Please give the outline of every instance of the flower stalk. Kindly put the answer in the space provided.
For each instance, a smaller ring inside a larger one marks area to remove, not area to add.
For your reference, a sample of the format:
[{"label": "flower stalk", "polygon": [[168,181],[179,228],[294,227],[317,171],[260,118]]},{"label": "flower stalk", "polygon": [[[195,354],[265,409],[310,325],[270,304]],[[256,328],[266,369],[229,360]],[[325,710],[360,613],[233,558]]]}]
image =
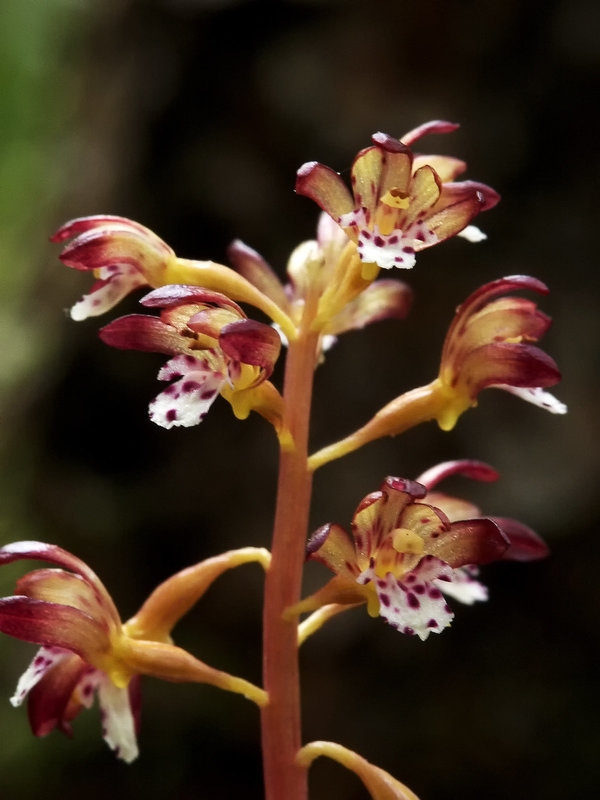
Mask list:
[{"label": "flower stalk", "polygon": [[301,726],[297,621],[284,619],[284,609],[299,602],[312,486],[312,473],[308,466],[308,440],[313,380],[319,334],[310,330],[316,312],[317,298],[311,294],[307,300],[296,340],[290,342],[284,382],[284,426],[290,433],[295,446],[281,448],[275,519],[271,552],[271,565],[266,577],[263,625],[263,685],[269,696],[269,704],[262,709],[262,741],[266,800],[307,800],[306,769],[296,762],[296,755],[301,745]]}]

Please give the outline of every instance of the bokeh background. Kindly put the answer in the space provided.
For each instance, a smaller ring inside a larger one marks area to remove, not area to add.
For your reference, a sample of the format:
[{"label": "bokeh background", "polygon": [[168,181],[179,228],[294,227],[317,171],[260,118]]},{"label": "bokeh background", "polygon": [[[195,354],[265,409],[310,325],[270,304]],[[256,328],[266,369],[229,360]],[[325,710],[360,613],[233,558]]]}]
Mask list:
[{"label": "bokeh background", "polygon": [[[358,501],[389,473],[412,477],[443,458],[476,457],[493,463],[503,474],[497,485],[448,487],[475,498],[488,512],[521,518],[548,538],[553,556],[535,565],[500,564],[485,570],[492,597],[488,605],[459,609],[453,629],[422,644],[354,610],[313,637],[303,651],[305,739],[338,739],[408,783],[425,800],[588,797],[599,784],[596,663],[598,612],[598,305],[593,248],[597,226],[598,4],[591,0],[285,1],[183,0],[3,0],[0,7],[0,232],[1,542],[29,538],[56,542],[89,561],[107,583],[125,619],[164,576],[204,557],[241,544],[268,545],[274,498],[277,447],[261,418],[236,422],[225,402],[217,403],[201,428],[166,431],[151,426],[145,415],[162,357],[108,350],[95,336],[100,322],[72,323],[65,313],[90,280],[61,266],[47,236],[69,217],[104,212],[126,215],[151,227],[183,256],[224,260],[226,245],[237,236],[260,251],[282,274],[289,251],[315,231],[316,207],[293,193],[295,169],[306,160],[320,160],[347,175],[353,156],[376,129],[398,135],[432,117],[460,121],[459,132],[425,141],[423,148],[468,159],[468,176],[492,184],[505,199],[480,221],[490,238],[476,247],[458,239],[422,254],[408,278],[417,295],[411,317],[344,336],[317,375],[313,440],[316,448],[346,434],[396,394],[433,377],[452,309],[480,283],[508,274],[527,272],[547,282],[553,291],[541,306],[556,320],[544,346],[561,364],[564,380],[556,392],[571,408],[567,418],[551,416],[492,390],[446,435],[432,424],[371,446],[317,473],[312,523],[348,522]],[[116,761],[100,740],[97,709],[78,718],[73,742],[56,733],[42,741],[31,737],[24,709],[12,710],[7,700],[34,647],[2,637],[0,655],[0,796],[10,798],[188,798],[261,798],[257,713],[251,705],[210,688],[145,683],[141,757],[130,768]],[[207,662],[259,681],[260,570],[248,566],[222,578],[177,630],[177,640]],[[334,763],[316,762],[311,777],[312,798],[365,799],[365,789]],[[21,565],[0,574],[0,592],[10,594]],[[307,572],[307,589],[327,577],[317,565]],[[119,311],[136,309],[133,297]]]}]

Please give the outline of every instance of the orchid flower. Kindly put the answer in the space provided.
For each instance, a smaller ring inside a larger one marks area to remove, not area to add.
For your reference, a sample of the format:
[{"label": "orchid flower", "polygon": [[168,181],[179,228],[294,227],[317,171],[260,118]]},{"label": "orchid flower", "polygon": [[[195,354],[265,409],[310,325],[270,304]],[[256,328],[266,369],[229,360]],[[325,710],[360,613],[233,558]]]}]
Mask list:
[{"label": "orchid flower", "polygon": [[66,223],[51,237],[51,241],[62,242],[72,238],[59,257],[67,266],[84,271],[92,271],[97,279],[90,292],[71,308],[71,317],[77,321],[102,314],[116,306],[125,296],[138,287],[149,286],[156,288],[169,285],[192,285],[225,294],[234,301],[251,303],[261,310],[283,329],[290,338],[295,337],[295,329],[283,310],[254,286],[229,267],[210,261],[197,261],[178,257],[166,243],[150,230],[137,222],[119,216],[99,215],[78,218]]},{"label": "orchid flower", "polygon": [[[494,207],[500,196],[486,185],[472,181],[458,182],[453,181],[466,167],[463,161],[443,156],[414,156],[409,146],[427,133],[449,133],[459,127],[452,123],[434,120],[410,132],[399,140],[379,131],[372,136],[373,146],[360,151],[354,161],[351,171],[352,194],[337,172],[317,162],[308,162],[298,169],[296,192],[312,199],[340,225],[357,247],[361,260],[372,268],[363,268],[363,277],[374,277],[378,268],[413,268],[417,251],[436,244],[465,230],[478,212]],[[473,241],[484,237],[470,228],[465,235]]]},{"label": "orchid flower", "polygon": [[517,275],[496,280],[479,288],[458,308],[445,340],[436,392],[442,400],[440,410],[436,416],[441,427],[445,430],[451,429],[462,412],[476,404],[478,392],[486,388],[501,388],[553,413],[566,414],[566,406],[543,389],[560,381],[560,373],[553,359],[533,344],[541,338],[551,325],[551,320],[539,310],[533,301],[517,297],[496,298],[512,290],[528,289],[543,294],[549,293],[547,287],[540,281],[530,277]]},{"label": "orchid flower", "polygon": [[62,251],[60,258],[68,266],[81,270],[92,270],[98,280],[93,285],[91,291],[72,307],[70,313],[72,319],[78,321],[105,313],[119,303],[125,296],[138,287],[160,283],[160,277],[175,258],[175,254],[170,247],[149,229],[140,224],[118,216],[98,215],[79,218],[67,222],[51,237],[51,241],[60,242],[73,238],[72,242]]},{"label": "orchid flower", "polygon": [[177,621],[199,598],[213,579],[226,569],[250,561],[258,561],[268,567],[268,553],[255,547],[229,552],[177,574],[159,586],[129,623],[123,624],[111,597],[99,578],[83,561],[57,546],[33,541],[21,541],[0,548],[0,566],[23,558],[48,562],[59,569],[38,569],[18,579],[16,596],[0,598],[0,631],[19,639],[42,645],[21,678],[10,702],[17,707],[28,696],[29,718],[35,736],[45,736],[56,728],[70,735],[72,721],[82,709],[91,707],[96,692],[102,714],[102,736],[119,758],[131,763],[138,754],[136,735],[139,724],[139,675],[148,675],[176,682],[203,682],[243,694],[260,704],[265,702],[264,692],[246,681],[210,667],[171,643],[170,630]]},{"label": "orchid flower", "polygon": [[245,418],[253,407],[271,419],[277,412],[280,399],[273,385],[263,385],[270,375],[279,354],[281,343],[278,334],[268,325],[248,319],[240,307],[226,296],[193,286],[167,286],[149,293],[141,301],[144,306],[162,308],[160,318],[144,315],[130,315],[115,320],[100,331],[100,336],[104,342],[115,347],[166,353],[173,356],[158,373],[158,380],[175,381],[150,404],[149,410],[152,421],[165,428],[195,425],[202,421],[217,396],[221,394],[228,399],[238,417]]},{"label": "orchid flower", "polygon": [[[454,616],[443,595],[468,603],[487,598],[486,590],[474,578],[474,566],[507,557],[518,560],[541,557],[547,553],[544,543],[529,528],[515,521],[480,516],[475,506],[468,507],[474,517],[450,520],[442,508],[425,501],[428,489],[423,483],[388,476],[379,490],[368,495],[361,502],[352,520],[352,537],[338,524],[327,524],[314,533],[307,545],[307,558],[321,562],[335,573],[335,577],[319,591],[288,610],[288,617],[336,603],[340,607],[366,602],[370,616],[380,616],[397,630],[426,640],[430,633],[439,633],[451,623]],[[441,475],[463,472],[485,480],[491,479],[491,468],[471,462],[456,462]]]},{"label": "orchid flower", "polygon": [[559,382],[561,374],[554,360],[534,344],[549,328],[551,321],[532,301],[517,297],[498,297],[514,289],[528,289],[545,294],[549,291],[541,281],[525,276],[511,276],[494,281],[479,288],[458,308],[445,340],[438,377],[430,383],[400,395],[378,411],[364,426],[345,438],[314,453],[308,461],[312,470],[383,436],[394,436],[424,421],[435,419],[443,430],[451,430],[463,412],[476,405],[479,392],[486,388],[500,388],[556,414],[566,414],[567,407],[544,389]]}]

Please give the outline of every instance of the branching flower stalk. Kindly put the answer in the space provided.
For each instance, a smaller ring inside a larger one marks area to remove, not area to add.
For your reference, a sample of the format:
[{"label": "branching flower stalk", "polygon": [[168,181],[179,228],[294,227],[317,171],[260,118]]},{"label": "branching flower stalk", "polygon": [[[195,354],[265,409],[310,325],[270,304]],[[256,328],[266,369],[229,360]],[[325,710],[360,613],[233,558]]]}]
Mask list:
[{"label": "branching flower stalk", "polygon": [[[157,375],[165,387],[149,405],[150,420],[164,428],[197,426],[219,396],[229,403],[236,418],[245,420],[253,410],[272,426],[279,444],[279,472],[271,550],[246,546],[214,556],[170,576],[154,590],[131,619],[122,622],[113,599],[99,577],[81,560],[56,545],[26,541],[0,546],[0,565],[27,558],[52,564],[20,577],[14,595],[0,599],[0,631],[40,646],[11,700],[17,706],[27,697],[33,733],[43,737],[55,728],[70,734],[72,720],[98,696],[102,712],[102,738],[127,763],[138,756],[139,686],[142,675],[174,682],[204,683],[245,696],[260,708],[266,800],[308,800],[307,768],[322,755],[354,772],[373,800],[418,800],[408,787],[346,746],[328,741],[302,742],[298,647],[341,612],[360,606],[405,634],[424,641],[448,628],[454,616],[448,600],[470,604],[487,599],[478,566],[500,559],[527,561],[545,556],[546,545],[530,528],[515,520],[482,514],[472,503],[440,492],[437,485],[451,474],[491,482],[499,475],[487,464],[470,460],[449,461],[426,470],[417,480],[391,476],[374,478],[377,488],[358,503],[349,530],[329,521],[307,538],[313,476],[317,469],[383,436],[394,436],[431,419],[449,431],[485,388],[501,388],[556,414],[567,408],[545,390],[561,378],[555,363],[536,345],[551,323],[533,301],[510,293],[549,291],[539,280],[519,275],[498,279],[476,290],[457,310],[443,345],[438,377],[391,400],[358,430],[310,455],[309,436],[314,373],[339,335],[386,318],[403,319],[410,309],[411,291],[401,280],[379,277],[381,270],[412,269],[420,252],[458,234],[474,243],[486,237],[471,221],[500,200],[484,183],[455,180],[467,167],[456,157],[414,154],[411,147],[428,133],[450,133],[457,125],[434,120],[397,139],[379,132],[353,162],[350,190],[334,170],[312,161],[299,168],[296,189],[322,208],[316,239],[297,246],[288,261],[286,286],[261,256],[242,242],[234,242],[227,253],[232,266],[181,258],[153,232],[133,221],[113,216],[84,217],[66,223],[52,239],[67,243],[60,257],[70,267],[94,272],[96,283],[70,311],[75,321],[108,312],[129,292],[145,286],[141,304],[151,313],[118,317],[100,330],[100,338],[111,347],[163,353],[168,359]],[[224,571],[249,563],[259,563],[265,571],[262,688],[210,665],[173,643],[172,630]],[[304,560],[318,560],[334,574],[314,594],[301,598]],[[270,380],[277,358],[288,348],[282,393]],[[242,305],[260,309],[272,325],[250,319]]]}]

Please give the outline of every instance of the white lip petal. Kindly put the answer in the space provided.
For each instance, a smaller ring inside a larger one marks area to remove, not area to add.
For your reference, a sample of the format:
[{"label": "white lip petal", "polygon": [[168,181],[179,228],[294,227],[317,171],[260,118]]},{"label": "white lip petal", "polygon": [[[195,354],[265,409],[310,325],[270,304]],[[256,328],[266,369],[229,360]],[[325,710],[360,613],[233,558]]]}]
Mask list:
[{"label": "white lip petal", "polygon": [[129,696],[128,688],[117,688],[106,675],[98,687],[98,696],[102,720],[102,736],[111,749],[115,751],[116,756],[130,764],[137,757],[139,753],[135,731],[135,724]]},{"label": "white lip petal", "polygon": [[29,666],[20,678],[14,694],[10,699],[11,704],[15,707],[20,705],[31,690],[54,665],[70,654],[68,650],[56,647],[41,647],[37,652]]},{"label": "white lip petal", "polygon": [[568,410],[567,406],[556,398],[555,396],[539,387],[526,388],[522,387],[515,387],[504,384],[494,384],[492,388],[499,388],[511,393],[520,398],[544,409],[554,414],[565,414]]},{"label": "white lip petal", "polygon": [[75,321],[81,321],[91,317],[98,316],[110,310],[132,291],[138,287],[146,285],[146,280],[135,267],[124,265],[117,272],[107,273],[105,269],[101,270],[100,280],[89,294],[83,296],[70,310],[70,316]]},{"label": "white lip petal", "polygon": [[444,594],[466,605],[471,605],[476,602],[486,601],[488,598],[488,588],[475,579],[468,569],[464,568],[458,568],[453,570],[452,574],[449,581],[435,581],[438,588],[442,590]]},{"label": "white lip petal", "polygon": [[475,243],[483,241],[487,239],[487,235],[480,229],[474,225],[468,225],[456,235],[465,239],[470,242]]}]

